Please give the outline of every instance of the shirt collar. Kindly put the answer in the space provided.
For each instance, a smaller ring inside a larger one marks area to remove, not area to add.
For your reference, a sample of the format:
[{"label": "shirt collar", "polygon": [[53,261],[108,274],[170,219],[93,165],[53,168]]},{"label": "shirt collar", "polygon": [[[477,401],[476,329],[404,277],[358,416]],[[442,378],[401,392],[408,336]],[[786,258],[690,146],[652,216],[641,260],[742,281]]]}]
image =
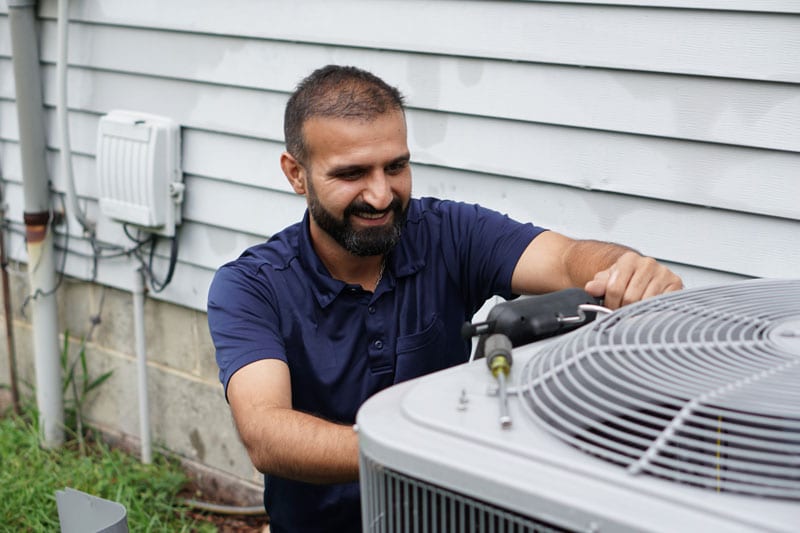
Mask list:
[{"label": "shirt collar", "polygon": [[[422,269],[425,265],[425,256],[424,251],[427,244],[427,238],[424,233],[418,231],[421,214],[418,201],[412,199],[409,205],[408,218],[399,243],[395,247],[389,254],[383,277],[387,282],[384,286],[388,290],[393,289],[396,283],[396,279],[412,275]],[[348,284],[333,278],[318,256],[311,243],[309,224],[309,214],[307,209],[302,220],[298,239],[299,259],[307,273],[313,294],[322,308],[326,307],[347,288]]]}]

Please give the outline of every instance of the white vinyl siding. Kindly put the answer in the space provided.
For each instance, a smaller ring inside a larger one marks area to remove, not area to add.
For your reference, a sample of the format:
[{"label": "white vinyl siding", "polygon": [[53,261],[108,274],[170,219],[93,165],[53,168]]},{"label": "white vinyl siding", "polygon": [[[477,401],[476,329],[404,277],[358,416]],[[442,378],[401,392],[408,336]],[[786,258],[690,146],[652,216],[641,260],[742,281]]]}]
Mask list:
[{"label": "white vinyl siding", "polygon": [[[304,199],[294,194],[280,171],[283,107],[294,85],[312,70],[327,63],[353,64],[373,71],[406,93],[415,196],[432,195],[479,203],[576,237],[623,242],[672,265],[693,285],[751,277],[800,276],[800,3],[792,1],[703,0],[584,2],[412,0],[279,1],[85,0],[71,3],[68,88],[73,159],[78,192],[91,214],[97,210],[94,164],[97,120],[112,109],[127,109],[170,116],[181,125],[186,194],[178,266],[171,286],[155,297],[204,310],[207,286],[217,266],[303,216]],[[0,2],[0,162],[11,222],[22,228],[22,186],[6,4]],[[66,190],[59,166],[55,116],[56,0],[40,1],[42,66],[51,175],[56,191]],[[72,223],[66,267],[68,274],[88,280],[92,274],[89,245]],[[130,289],[130,263],[118,259],[99,262],[98,282]],[[13,259],[26,260],[23,239],[15,233],[8,244]],[[161,243],[156,271],[165,273],[169,247]]]}]

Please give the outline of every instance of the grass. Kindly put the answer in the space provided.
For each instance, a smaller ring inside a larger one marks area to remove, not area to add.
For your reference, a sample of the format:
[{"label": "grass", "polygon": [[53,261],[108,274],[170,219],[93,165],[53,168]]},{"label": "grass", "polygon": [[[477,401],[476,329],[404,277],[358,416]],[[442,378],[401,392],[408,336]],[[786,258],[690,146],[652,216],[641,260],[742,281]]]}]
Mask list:
[{"label": "grass", "polygon": [[29,413],[22,416],[9,414],[0,418],[0,524],[0,528],[10,531],[59,531],[59,524],[55,492],[70,487],[106,499],[118,502],[126,507],[129,531],[209,532],[217,530],[212,524],[194,521],[187,513],[188,509],[181,504],[178,494],[188,480],[178,463],[157,454],[151,465],[144,465],[134,457],[90,438],[81,450],[74,439],[61,448],[56,450],[40,449],[36,417]]}]

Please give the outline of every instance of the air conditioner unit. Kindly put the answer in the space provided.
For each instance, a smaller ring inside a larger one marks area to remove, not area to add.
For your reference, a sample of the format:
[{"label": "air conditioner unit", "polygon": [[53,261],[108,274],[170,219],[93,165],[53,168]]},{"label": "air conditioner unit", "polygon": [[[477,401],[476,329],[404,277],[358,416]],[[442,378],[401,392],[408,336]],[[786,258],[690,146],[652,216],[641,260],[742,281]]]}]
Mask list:
[{"label": "air conditioner unit", "polygon": [[733,532],[800,531],[800,280],[755,280],[727,285],[687,290],[654,298],[618,310],[566,335],[514,349],[507,409],[513,422],[505,429],[500,423],[495,380],[481,359],[391,387],[369,399],[358,413],[364,531],[395,532],[537,532],[541,531],[632,532]]}]

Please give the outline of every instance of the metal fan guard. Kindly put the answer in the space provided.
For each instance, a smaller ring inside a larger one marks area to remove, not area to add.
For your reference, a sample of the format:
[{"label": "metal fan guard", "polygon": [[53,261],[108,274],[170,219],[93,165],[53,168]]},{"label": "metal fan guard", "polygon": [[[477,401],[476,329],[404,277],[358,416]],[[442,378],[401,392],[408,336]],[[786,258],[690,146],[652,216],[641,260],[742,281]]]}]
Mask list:
[{"label": "metal fan guard", "polygon": [[525,409],[547,431],[579,449],[627,468],[632,475],[645,474],[715,490],[800,500],[800,280],[755,280],[720,286],[687,290],[650,299],[621,309],[550,345],[528,361],[522,372],[520,384]]}]

